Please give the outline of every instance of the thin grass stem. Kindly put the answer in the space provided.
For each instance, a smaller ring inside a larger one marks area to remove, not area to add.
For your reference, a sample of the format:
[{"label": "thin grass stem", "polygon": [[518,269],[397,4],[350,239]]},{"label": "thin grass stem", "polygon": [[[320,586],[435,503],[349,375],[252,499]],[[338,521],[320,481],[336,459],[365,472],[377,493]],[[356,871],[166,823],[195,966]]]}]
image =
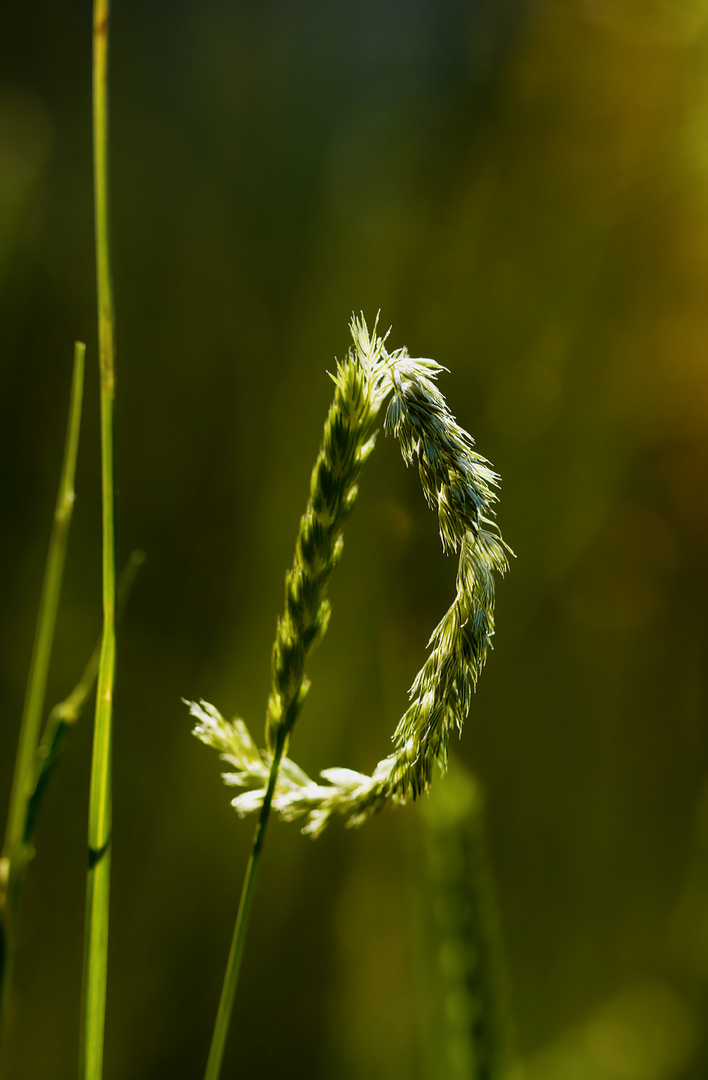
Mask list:
[{"label": "thin grass stem", "polygon": [[204,1080],[218,1080],[221,1069],[239,977],[252,901],[257,875],[274,793],[287,736],[285,729],[281,728],[278,732],[265,795],[261,806],[255,831],[252,849],[243,883],[237,916],[220,998]]},{"label": "thin grass stem", "polygon": [[0,1040],[5,1034],[15,946],[15,932],[20,891],[25,869],[33,851],[26,842],[26,825],[35,776],[35,758],[39,737],[69,533],[75,496],[74,486],[81,418],[84,377],[85,344],[75,342],[71,394],[62,469],[40,603],[20,732],[0,874]]},{"label": "thin grass stem", "polygon": [[93,0],[93,102],[94,182],[101,419],[103,634],[99,664],[89,802],[88,847],[89,851],[79,1074],[81,1080],[100,1080],[102,1075],[108,948],[112,805],[111,792],[112,705],[115,665],[115,610],[116,594],[114,484],[114,324],[110,266],[108,199],[108,51],[109,0]]},{"label": "thin grass stem", "polygon": [[[322,444],[311,477],[309,503],[300,522],[293,565],[286,577],[284,614],[278,621],[272,655],[272,684],[267,707],[265,732],[267,751],[259,755],[240,720],[240,730],[250,749],[250,764],[264,784],[251,855],[246,872],[204,1080],[218,1080],[234,1002],[256,876],[283,755],[310,686],[304,671],[309,654],[321,641],[327,628],[331,611],[326,589],[343,551],[343,527],[356,501],[358,473],[373,448],[372,429],[380,401],[371,378],[371,366],[384,353],[382,340],[361,335],[361,357],[350,357],[337,367],[335,398],[325,422]],[[192,702],[190,711],[205,725],[196,727],[208,743],[233,731],[210,706],[209,712]]]}]

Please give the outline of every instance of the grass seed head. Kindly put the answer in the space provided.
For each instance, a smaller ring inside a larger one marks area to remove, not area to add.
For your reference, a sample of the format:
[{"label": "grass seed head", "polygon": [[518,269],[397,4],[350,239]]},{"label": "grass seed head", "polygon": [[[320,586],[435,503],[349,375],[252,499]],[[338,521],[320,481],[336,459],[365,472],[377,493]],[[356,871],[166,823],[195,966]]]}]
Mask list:
[{"label": "grass seed head", "polygon": [[314,782],[290,759],[283,756],[272,805],[287,820],[305,817],[304,833],[316,837],[335,816],[349,827],[358,826],[389,803],[402,804],[428,790],[436,767],[445,771],[451,732],[460,734],[494,634],[494,573],[505,574],[509,551],[500,536],[493,514],[499,478],[488,462],[475,451],[473,438],[457,424],[435,382],[443,368],[431,359],[411,358],[404,348],[389,354],[375,324],[371,334],[362,316],[350,323],[353,346],[334,374],[335,396],[325,423],[322,445],[311,476],[309,501],[299,527],[293,566],[286,576],[284,614],[278,621],[272,656],[272,686],[266,714],[265,750],[258,751],[242,720],[225,721],[212,705],[190,703],[197,737],[215,748],[234,769],[223,777],[229,785],[249,788],[232,801],[239,815],[255,812],[263,802],[270,765],[278,737],[289,740],[309,687],[304,668],[310,652],[323,639],[329,620],[328,582],[342,555],[344,524],[356,501],[358,474],[375,445],[375,425],[381,405],[390,396],[383,427],[398,440],[404,462],[417,467],[425,500],[437,516],[443,551],[459,553],[455,600],[431,635],[428,658],[409,689],[410,703],[393,736],[393,753],[378,763],[371,776],[340,768],[323,770],[321,783]]}]

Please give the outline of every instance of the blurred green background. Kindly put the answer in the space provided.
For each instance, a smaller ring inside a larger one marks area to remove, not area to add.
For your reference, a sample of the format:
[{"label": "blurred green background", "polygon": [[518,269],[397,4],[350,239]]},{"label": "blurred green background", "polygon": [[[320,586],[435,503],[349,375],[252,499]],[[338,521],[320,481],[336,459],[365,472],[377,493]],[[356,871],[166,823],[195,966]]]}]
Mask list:
[{"label": "blurred green background", "polygon": [[[706,611],[708,604],[708,14],[707,0],[180,0],[115,0],[112,25],[112,201],[118,353],[117,447],[119,551],[148,553],[120,629],[115,719],[114,857],[106,1057],[106,1079],[201,1076],[253,826],[232,812],[215,755],[194,741],[181,697],[204,698],[262,731],[274,625],[332,386],[325,373],[348,348],[347,320],[354,309],[393,327],[389,341],[448,366],[440,382],[454,412],[504,478],[498,521],[518,557],[498,591],[496,647],[480,684],[459,753],[486,788],[490,848],[509,960],[519,1046],[532,1080],[703,1080],[708,1073],[708,759]],[[42,0],[5,6],[0,44],[0,809],[6,808],[65,427],[73,339],[88,342],[88,371],[75,514],[47,705],[71,691],[100,629],[100,502],[91,169],[90,5]],[[384,814],[353,834],[334,827],[315,843],[274,821],[256,902],[224,1075],[405,1080],[420,1076],[414,882],[420,814],[409,808]],[[455,565],[441,554],[434,520],[392,440],[382,440],[366,471],[335,583],[331,631],[312,664],[313,688],[291,751],[308,772],[338,764],[369,771],[384,753],[433,627],[452,599]],[[46,803],[23,899],[14,1040],[15,1076],[65,1079],[76,1074],[91,710],[74,735]]]}]

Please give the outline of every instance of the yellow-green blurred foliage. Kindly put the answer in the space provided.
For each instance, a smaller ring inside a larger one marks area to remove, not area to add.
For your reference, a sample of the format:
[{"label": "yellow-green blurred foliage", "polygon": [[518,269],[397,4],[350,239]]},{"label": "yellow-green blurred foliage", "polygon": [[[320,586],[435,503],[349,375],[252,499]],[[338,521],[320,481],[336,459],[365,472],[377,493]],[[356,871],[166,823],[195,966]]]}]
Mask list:
[{"label": "yellow-green blurred foliage", "polygon": [[[499,522],[518,557],[498,593],[496,649],[481,680],[459,753],[482,782],[518,1031],[529,1080],[702,1080],[708,1073],[708,844],[706,840],[708,441],[708,4],[703,0],[152,0],[114,0],[111,52],[112,202],[118,347],[118,528],[122,559],[137,545],[148,553],[120,629],[115,718],[115,824],[106,1079],[197,1076],[203,1067],[252,827],[233,814],[213,756],[193,739],[182,694],[240,712],[256,732],[265,713],[272,633],[332,385],[324,372],[346,348],[352,309],[393,327],[390,341],[448,366],[440,385],[456,415],[504,477]],[[5,811],[61,451],[74,338],[88,341],[86,397],[74,519],[48,705],[71,690],[96,639],[100,618],[100,516],[91,185],[89,4],[5,4],[0,42],[0,807]],[[410,858],[420,824],[415,808],[386,813],[355,834],[333,828],[315,844],[277,822],[267,842],[225,1075],[368,1079],[421,1076]],[[313,686],[292,752],[308,773],[337,764],[368,770],[385,752],[431,630],[450,602],[454,578],[413,475],[383,439],[366,470],[334,587],[331,631],[312,664]],[[23,899],[14,1042],[17,1077],[73,1077],[77,1050],[90,724],[77,729],[48,798]]]}]

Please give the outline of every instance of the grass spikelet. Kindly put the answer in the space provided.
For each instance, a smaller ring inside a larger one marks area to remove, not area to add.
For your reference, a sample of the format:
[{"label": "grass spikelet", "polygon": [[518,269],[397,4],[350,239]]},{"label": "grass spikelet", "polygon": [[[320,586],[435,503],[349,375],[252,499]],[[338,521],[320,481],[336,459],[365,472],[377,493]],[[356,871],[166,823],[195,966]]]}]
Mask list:
[{"label": "grass spikelet", "polygon": [[311,787],[311,780],[284,754],[309,688],[304,666],[311,651],[324,638],[331,612],[327,594],[329,580],[343,554],[343,527],[356,501],[358,473],[374,446],[373,424],[384,397],[388,356],[381,338],[370,336],[363,320],[352,320],[353,347],[332,377],[335,384],[335,397],[326,419],[321,447],[311,475],[309,503],[299,525],[293,565],[285,578],[284,613],[278,621],[272,655],[272,684],[266,712],[265,733],[266,749],[258,753],[242,719],[226,722],[212,705],[188,703],[198,721],[194,733],[204,742],[216,748],[235,771],[225,774],[227,784],[252,788],[240,796],[239,812],[243,814],[258,811],[259,815],[240,900],[205,1073],[206,1080],[217,1080],[220,1073],[239,974],[253,893],[270,812],[278,787],[297,793]]},{"label": "grass spikelet", "polygon": [[299,525],[293,565],[285,580],[284,613],[278,622],[272,656],[272,685],[267,708],[265,737],[268,750],[274,752],[279,730],[283,731],[286,746],[309,687],[304,671],[308,655],[324,636],[329,622],[330,608],[326,595],[329,582],[343,551],[343,527],[356,501],[359,472],[374,446],[372,435],[381,397],[374,373],[379,373],[385,351],[381,339],[371,338],[363,321],[351,323],[355,346],[343,363],[338,363],[333,380],[337,389],[324,428],[321,447],[311,475],[309,502]]},{"label": "grass spikelet", "polygon": [[[430,637],[428,659],[411,686],[409,707],[395,729],[392,754],[380,761],[370,776],[341,769],[326,769],[317,784],[283,756],[283,769],[272,785],[272,805],[284,819],[306,818],[304,833],[317,836],[333,817],[340,817],[347,826],[358,826],[389,803],[402,804],[428,790],[436,766],[445,771],[450,735],[461,731],[494,634],[494,573],[505,574],[509,550],[500,537],[493,515],[499,478],[488,462],[475,451],[472,437],[457,424],[435,382],[443,368],[433,360],[411,358],[404,348],[389,354],[382,339],[370,335],[362,318],[351,321],[353,348],[344,364],[337,365],[335,399],[326,422],[322,447],[312,474],[310,502],[300,524],[294,564],[286,579],[284,616],[279,620],[273,654],[273,686],[268,705],[263,763],[275,760],[278,732],[282,734],[283,754],[309,685],[303,673],[307,655],[324,634],[331,613],[324,593],[342,550],[342,527],[356,496],[359,468],[375,443],[374,423],[382,402],[390,395],[383,429],[398,439],[405,464],[416,465],[427,504],[436,512],[443,550],[459,554],[455,599]],[[251,789],[232,800],[239,815],[250,813],[262,805],[269,787],[262,776],[255,789],[256,775],[244,760],[226,782]],[[232,747],[221,751],[231,760],[239,761],[238,739],[235,728]],[[198,725],[194,733],[208,743],[204,727]]]},{"label": "grass spikelet", "polygon": [[[382,338],[370,333],[362,317],[351,319],[352,348],[333,376],[335,396],[326,420],[322,443],[311,477],[309,502],[299,525],[293,565],[285,580],[284,613],[278,621],[272,655],[272,684],[266,712],[265,749],[258,751],[242,719],[229,722],[209,703],[187,703],[197,722],[193,734],[217,750],[232,769],[224,774],[226,784],[247,789],[232,800],[240,816],[259,812],[252,850],[245,877],[204,1080],[217,1080],[220,1073],[239,974],[253,891],[271,806],[286,820],[306,817],[303,832],[316,837],[336,815],[348,826],[358,826],[389,803],[402,804],[428,790],[435,764],[445,770],[450,732],[460,732],[493,634],[494,570],[503,573],[507,569],[506,550],[493,522],[494,489],[498,479],[488,463],[473,450],[473,440],[455,421],[434,381],[442,368],[432,360],[410,358],[405,348],[389,353]],[[460,552],[455,601],[431,637],[429,658],[410,689],[411,704],[394,733],[394,753],[380,762],[370,776],[339,767],[322,771],[322,783],[313,782],[285,753],[309,687],[304,668],[310,651],[324,638],[331,612],[326,592],[343,550],[343,526],[355,503],[359,471],[376,444],[375,420],[387,396],[392,396],[383,428],[398,438],[405,464],[416,464],[427,503],[436,512],[444,551]]]}]

